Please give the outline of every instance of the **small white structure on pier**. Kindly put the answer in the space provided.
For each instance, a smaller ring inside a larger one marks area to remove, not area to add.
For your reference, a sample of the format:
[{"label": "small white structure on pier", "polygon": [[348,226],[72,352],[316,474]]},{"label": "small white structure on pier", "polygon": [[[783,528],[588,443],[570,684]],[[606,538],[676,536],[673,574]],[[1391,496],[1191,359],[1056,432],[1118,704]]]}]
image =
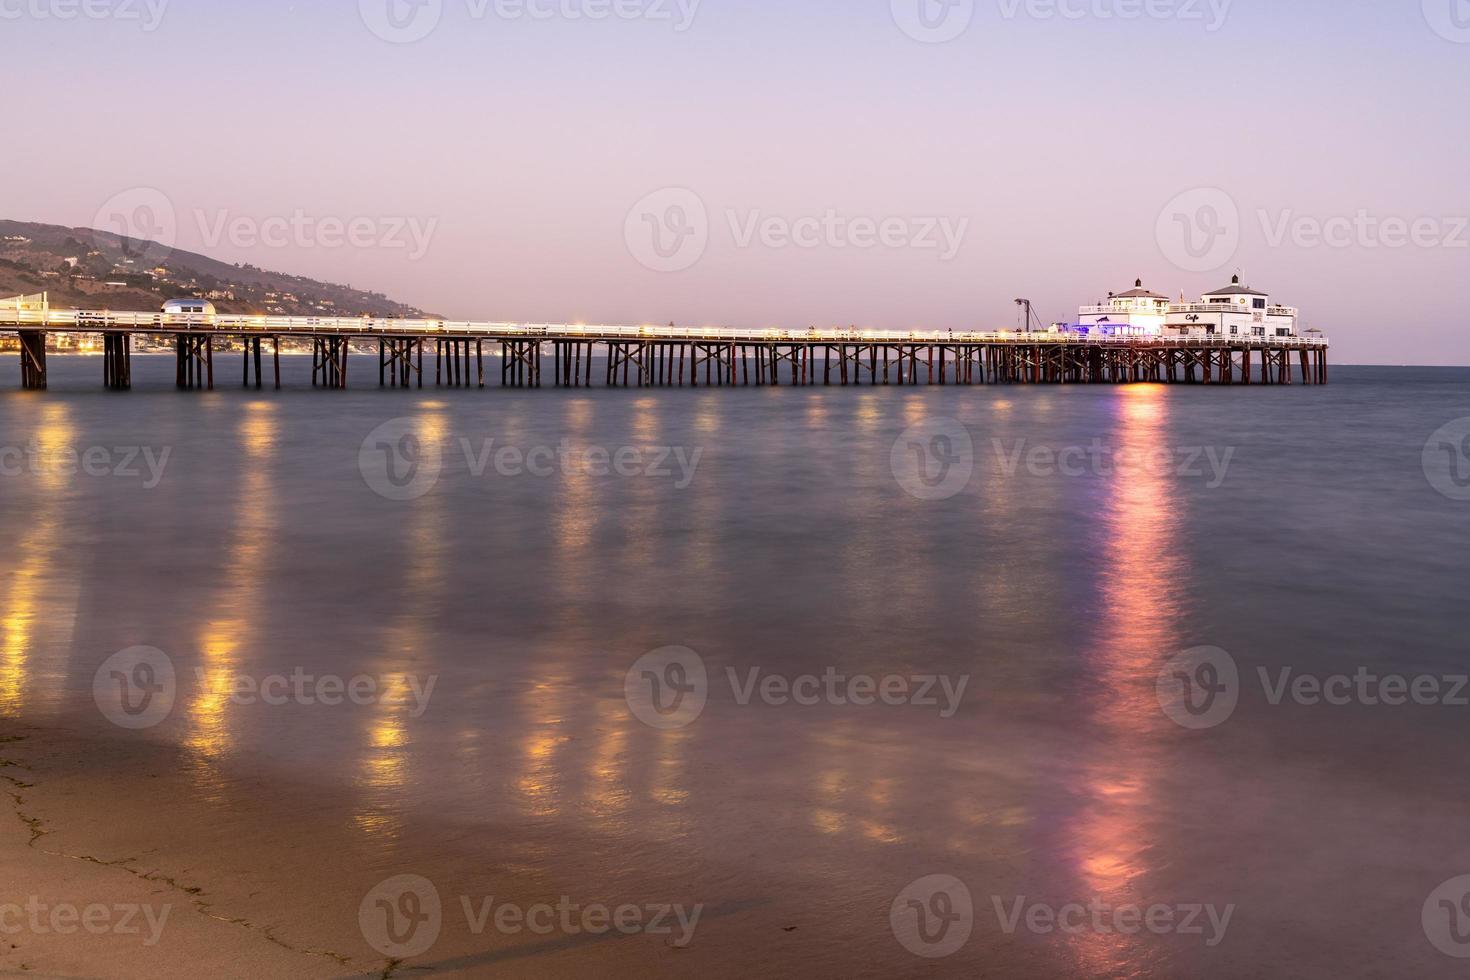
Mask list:
[{"label": "small white structure on pier", "polygon": [[1170,302],[1168,297],[1145,289],[1140,278],[1133,289],[1119,294],[1110,294],[1108,304],[1080,308],[1077,329],[1078,333],[1109,336],[1134,336],[1141,337],[1158,336],[1164,333]]}]

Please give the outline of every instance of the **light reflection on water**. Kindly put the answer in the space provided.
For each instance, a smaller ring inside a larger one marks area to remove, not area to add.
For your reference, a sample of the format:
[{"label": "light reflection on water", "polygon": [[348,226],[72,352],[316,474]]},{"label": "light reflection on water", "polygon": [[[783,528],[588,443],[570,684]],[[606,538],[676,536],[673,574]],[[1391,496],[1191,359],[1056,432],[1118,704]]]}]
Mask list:
[{"label": "light reflection on water", "polygon": [[[363,833],[395,843],[402,833],[404,808],[411,796],[415,773],[413,733],[409,721],[416,704],[410,674],[422,680],[435,672],[437,660],[429,640],[437,630],[436,619],[444,609],[452,522],[446,522],[439,498],[429,494],[413,509],[394,515],[387,533],[399,543],[389,552],[399,559],[389,570],[392,575],[402,566],[401,578],[393,588],[376,656],[369,656],[365,673],[379,680],[382,694],[371,708],[356,780],[361,795],[352,820]],[[441,446],[441,453],[450,454],[450,433],[445,414],[438,407],[426,406],[415,418],[417,436],[422,442]]]},{"label": "light reflection on water", "polygon": [[237,444],[244,460],[238,494],[232,501],[233,518],[218,590],[205,604],[194,640],[200,653],[195,691],[186,708],[190,729],[183,742],[191,753],[193,778],[203,798],[217,804],[227,803],[220,766],[239,741],[232,722],[236,711],[237,679],[247,674],[245,657],[254,652],[258,623],[267,610],[263,592],[269,573],[269,559],[276,546],[276,519],[280,506],[275,494],[273,455],[277,446],[278,406],[264,400],[246,403],[239,411]]},{"label": "light reflection on water", "polygon": [[[1103,615],[1096,629],[1097,643],[1086,655],[1088,675],[1097,688],[1091,701],[1098,735],[1082,774],[1075,825],[1063,830],[1074,843],[1074,866],[1082,889],[1076,900],[1100,899],[1110,907],[1135,904],[1146,907],[1153,899],[1144,886],[1151,866],[1155,793],[1153,778],[1162,765],[1161,741],[1171,733],[1148,680],[1160,661],[1158,651],[1174,649],[1181,628],[1180,595],[1189,587],[1179,541],[1187,514],[1167,475],[1154,468],[1121,467],[1109,490],[1099,527],[1105,559],[1099,571]],[[1169,448],[1163,389],[1140,385],[1125,389],[1118,402],[1117,449],[1133,458],[1148,458]],[[1078,969],[1090,975],[1118,975],[1139,970],[1156,952],[1149,940],[1110,932],[1085,934],[1074,941]]]},{"label": "light reflection on water", "polygon": [[[62,454],[75,451],[75,434],[67,403],[53,400],[37,407],[40,417],[33,434],[34,445],[27,445],[21,440],[6,443],[24,450],[35,462],[9,464],[35,470],[36,494],[29,500],[11,498],[9,505],[12,517],[12,571],[0,598],[0,714],[9,717],[18,716],[27,708],[37,682],[31,663],[35,646],[43,631],[52,649],[67,649],[76,616],[77,584],[56,576],[52,561],[65,543],[69,511],[65,494],[76,476],[68,473]],[[55,691],[47,691],[47,701],[55,697]]]}]

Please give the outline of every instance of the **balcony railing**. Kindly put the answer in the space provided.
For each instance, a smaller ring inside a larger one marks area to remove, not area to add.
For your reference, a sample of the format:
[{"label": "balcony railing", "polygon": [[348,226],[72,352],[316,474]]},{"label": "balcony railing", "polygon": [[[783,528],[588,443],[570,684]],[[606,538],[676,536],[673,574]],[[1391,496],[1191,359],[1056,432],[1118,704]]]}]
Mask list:
[{"label": "balcony railing", "polygon": [[1297,308],[1281,306],[1272,306],[1262,310],[1244,307],[1236,304],[1222,303],[1213,303],[1209,304],[1171,304],[1168,309],[1169,315],[1193,313],[1259,313],[1263,312],[1270,316],[1291,317],[1296,317],[1300,314]]}]

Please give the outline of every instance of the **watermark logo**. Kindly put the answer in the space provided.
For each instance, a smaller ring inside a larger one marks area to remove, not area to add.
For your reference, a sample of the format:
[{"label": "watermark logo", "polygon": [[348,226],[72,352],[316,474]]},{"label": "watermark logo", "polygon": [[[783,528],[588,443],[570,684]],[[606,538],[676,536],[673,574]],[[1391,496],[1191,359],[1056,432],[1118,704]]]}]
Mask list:
[{"label": "watermark logo", "polygon": [[1159,479],[1173,478],[1202,480],[1207,489],[1217,489],[1223,485],[1236,452],[1235,447],[1163,447],[1147,450],[1136,450],[1130,447],[1110,447],[1097,438],[1088,446],[1070,446],[1059,449],[1043,445],[1032,446],[1024,439],[1007,444],[995,438],[992,445],[997,464],[1004,475],[1013,479],[1021,470],[1036,478],[1077,478],[1092,475],[1107,477],[1140,473]]},{"label": "watermark logo", "polygon": [[1425,935],[1436,949],[1448,956],[1459,959],[1470,959],[1470,874],[1451,879],[1434,890],[1425,902],[1422,912],[1422,923]]},{"label": "watermark logo", "polygon": [[443,466],[442,453],[439,445],[421,438],[415,419],[398,418],[389,421],[373,430],[363,441],[359,454],[359,470],[368,487],[379,496],[392,501],[411,501],[423,497],[437,485]]},{"label": "watermark logo", "polygon": [[932,875],[913,882],[896,897],[890,909],[890,925],[894,935],[902,946],[914,955],[929,959],[938,959],[953,955],[968,943],[974,927],[974,907],[971,894],[967,886],[957,878],[947,875]]},{"label": "watermark logo", "polygon": [[443,0],[359,0],[359,11],[363,22],[374,35],[387,42],[397,44],[413,43],[423,39],[434,31],[443,16]]},{"label": "watermark logo", "polygon": [[1203,23],[1206,33],[1216,33],[1225,25],[1233,0],[1113,0],[999,0],[1002,14],[1006,20],[1013,20],[1023,13],[1031,20],[1102,21],[1171,20]]},{"label": "watermark logo", "polygon": [[1158,700],[1165,714],[1182,727],[1193,730],[1205,730],[1224,724],[1234,713],[1238,705],[1241,687],[1238,666],[1232,656],[1224,650],[1216,647],[1198,647],[1179,654],[1164,664],[1158,674],[1156,688]]},{"label": "watermark logo", "polygon": [[699,262],[708,247],[710,235],[708,211],[702,199],[692,191],[684,188],[666,188],[647,195],[630,209],[625,222],[625,242],[630,253],[640,264],[653,271],[667,273],[685,271]]},{"label": "watermark logo", "polygon": [[111,935],[138,938],[144,947],[155,947],[159,942],[174,906],[167,904],[159,906],[122,903],[111,905],[94,903],[83,906],[69,903],[47,904],[33,894],[23,904],[16,902],[0,904],[0,935],[13,936],[22,934],[72,936],[84,933],[95,936]]},{"label": "watermark logo", "polygon": [[830,208],[819,215],[805,215],[794,218],[768,214],[757,208],[742,213],[736,209],[727,209],[726,220],[735,246],[743,250],[755,245],[774,250],[792,248],[807,250],[821,249],[866,251],[878,248],[934,252],[942,263],[953,261],[962,249],[970,224],[970,218],[929,215],[912,217],[891,215],[881,217],[844,215]]},{"label": "watermark logo", "polygon": [[9,0],[0,4],[0,20],[14,21],[26,18],[41,21],[73,21],[80,18],[93,21],[112,20],[122,22],[137,22],[144,33],[152,33],[159,28],[171,0]]},{"label": "watermark logo", "polygon": [[1451,421],[1431,435],[1424,446],[1422,458],[1423,471],[1431,487],[1448,499],[1459,501],[1470,501],[1470,416]]},{"label": "watermark logo", "polygon": [[623,903],[615,907],[599,902],[581,903],[564,894],[556,904],[538,903],[527,906],[518,903],[498,901],[494,896],[459,896],[469,933],[479,937],[493,924],[495,931],[504,935],[530,934],[544,936],[559,933],[566,935],[606,935],[614,931],[625,936],[640,934],[668,937],[668,944],[680,949],[689,947],[704,909],[703,903],[687,906],[681,903]]},{"label": "watermark logo", "polygon": [[890,0],[892,16],[899,29],[913,40],[927,44],[940,44],[955,40],[966,32],[973,22],[976,8],[975,0]]},{"label": "watermark logo", "polygon": [[435,886],[428,879],[415,875],[400,875],[381,882],[363,898],[359,908],[359,925],[362,934],[370,946],[385,956],[398,961],[426,953],[438,940],[443,924],[443,912],[440,896]]},{"label": "watermark logo", "polygon": [[[162,191],[151,187],[134,187],[116,194],[99,209],[93,220],[93,230],[115,234],[120,238],[123,256],[141,271],[163,264],[176,246],[178,230],[177,214],[172,202]],[[102,251],[108,252],[115,246],[96,235],[93,243]]]},{"label": "watermark logo", "polygon": [[680,729],[692,724],[703,712],[708,699],[709,687],[708,674],[703,660],[694,650],[672,645],[644,655],[626,673],[624,687],[625,700],[634,716],[648,726],[662,730]]},{"label": "watermark logo", "polygon": [[1433,31],[1441,37],[1449,41],[1462,44],[1470,44],[1470,0],[1422,0],[1423,11],[1427,22]]},{"label": "watermark logo", "polygon": [[691,450],[681,446],[623,446],[615,448],[576,444],[565,438],[556,446],[540,445],[527,449],[511,444],[497,445],[494,438],[482,439],[478,447],[468,438],[460,438],[459,443],[469,474],[476,478],[484,477],[492,468],[496,475],[507,478],[531,477],[544,480],[558,475],[653,479],[671,481],[675,490],[685,490],[692,484],[704,452],[702,446]]},{"label": "watermark logo", "polygon": [[149,446],[92,446],[81,449],[73,447],[44,447],[33,438],[26,446],[0,446],[0,477],[14,478],[28,476],[68,478],[79,474],[99,478],[105,477],[138,481],[145,490],[156,489],[163,480],[172,451],[171,447],[156,448]]},{"label": "watermark logo", "polygon": [[193,215],[201,239],[210,250],[217,249],[225,242],[237,249],[273,248],[386,250],[403,252],[408,261],[419,261],[427,254],[439,224],[438,217],[352,215],[348,217],[310,214],[299,208],[291,214],[260,218],[231,214],[228,210],[218,209],[211,213],[195,208]]},{"label": "watermark logo", "polygon": [[95,672],[93,687],[94,700],[102,714],[112,723],[124,729],[139,730],[153,727],[164,721],[172,711],[177,690],[175,669],[170,657],[154,647],[138,646],[121,651],[108,658]]},{"label": "watermark logo", "polygon": [[1178,904],[1157,903],[1146,907],[1133,904],[1115,905],[1100,896],[1060,905],[1028,901],[1027,896],[1015,896],[1008,902],[1001,896],[992,896],[991,901],[1002,932],[1009,937],[1021,929],[1036,935],[1137,935],[1145,932],[1156,936],[1173,935],[1201,938],[1207,948],[1215,948],[1225,940],[1236,906],[1198,903]]},{"label": "watermark logo", "polygon": [[1177,195],[1161,211],[1156,222],[1156,239],[1165,258],[1183,271],[1198,273],[1209,272],[1220,268],[1233,260],[1241,241],[1241,222],[1239,209],[1232,196],[1217,188],[1196,188]]},{"label": "watermark logo", "polygon": [[347,677],[332,674],[315,675],[298,666],[289,674],[270,674],[262,676],[213,672],[204,667],[195,667],[195,676],[201,686],[213,691],[223,691],[231,704],[242,706],[262,705],[276,707],[288,705],[337,707],[346,704],[362,707],[380,704],[392,704],[407,708],[410,718],[419,719],[427,711],[439,679],[438,675],[399,674],[376,676],[363,674]]},{"label": "watermark logo", "polygon": [[1266,242],[1274,250],[1289,244],[1303,249],[1323,247],[1340,250],[1356,248],[1369,250],[1432,249],[1470,250],[1470,216],[1419,216],[1383,215],[1360,209],[1352,215],[1333,215],[1325,218],[1299,214],[1290,208],[1274,213],[1262,208],[1256,213]]},{"label": "watermark logo", "polygon": [[964,491],[971,481],[975,466],[975,452],[972,438],[964,424],[952,418],[940,417],[925,420],[909,428],[891,445],[890,465],[893,476],[905,492],[918,499],[926,501],[940,501],[952,498]]}]

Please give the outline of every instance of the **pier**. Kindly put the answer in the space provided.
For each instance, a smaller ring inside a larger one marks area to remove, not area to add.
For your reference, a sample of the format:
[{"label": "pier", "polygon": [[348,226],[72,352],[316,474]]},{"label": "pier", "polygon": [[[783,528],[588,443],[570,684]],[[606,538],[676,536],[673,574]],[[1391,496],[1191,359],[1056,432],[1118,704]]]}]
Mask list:
[{"label": "pier", "polygon": [[101,335],[104,343],[103,384],[114,391],[130,389],[133,336],[167,337],[176,354],[178,388],[212,390],[216,383],[215,361],[227,342],[239,346],[244,387],[264,388],[264,348],[269,345],[273,388],[282,388],[281,345],[283,339],[311,343],[313,387],[338,390],[347,388],[349,353],[377,354],[379,387],[487,387],[486,356],[498,360],[500,388],[664,387],[1087,384],[1319,385],[1328,383],[1328,341],[1321,337],[1177,336],[1123,337],[1064,332],[1006,332],[803,330],[514,324],[419,320],[53,310],[0,305],[0,333],[19,335],[22,388],[41,391],[47,387],[46,339],[52,333]]}]

